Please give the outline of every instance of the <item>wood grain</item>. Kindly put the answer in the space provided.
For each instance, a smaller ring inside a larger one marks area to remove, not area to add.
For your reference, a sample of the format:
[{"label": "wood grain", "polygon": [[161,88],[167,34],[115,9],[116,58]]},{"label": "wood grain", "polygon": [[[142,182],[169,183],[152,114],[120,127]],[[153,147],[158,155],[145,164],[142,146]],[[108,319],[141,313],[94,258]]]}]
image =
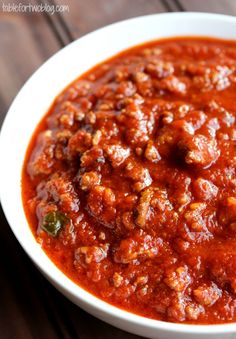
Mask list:
[{"label": "wood grain", "polygon": [[[87,0],[83,1],[71,0],[69,3],[69,13],[67,12],[61,14],[63,21],[73,37],[75,39],[83,35],[96,29],[114,22],[137,16],[156,13],[159,12],[164,12],[167,10],[162,1],[158,0]],[[65,4],[65,0],[55,0],[55,3],[62,5]]]},{"label": "wood grain", "polygon": [[222,14],[235,15],[236,13],[236,1],[234,0],[179,0],[179,1],[184,8],[185,10],[190,11],[207,12],[218,13]]}]

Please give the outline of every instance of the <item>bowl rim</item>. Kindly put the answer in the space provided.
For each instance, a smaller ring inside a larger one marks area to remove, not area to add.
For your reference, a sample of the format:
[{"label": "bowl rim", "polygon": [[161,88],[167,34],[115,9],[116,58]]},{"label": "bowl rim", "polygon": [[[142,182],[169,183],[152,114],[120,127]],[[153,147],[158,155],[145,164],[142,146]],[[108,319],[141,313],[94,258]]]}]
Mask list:
[{"label": "bowl rim", "polygon": [[[42,249],[36,250],[38,244],[34,237],[35,245],[35,252],[30,250],[24,240],[22,235],[15,225],[15,221],[8,204],[8,200],[2,188],[3,181],[7,179],[2,173],[2,169],[0,168],[1,173],[0,178],[0,193],[2,208],[9,224],[15,236],[29,257],[45,276],[60,290],[87,306],[100,312],[105,315],[136,325],[140,325],[148,329],[161,330],[172,332],[190,333],[199,334],[209,334],[230,333],[236,330],[236,323],[211,324],[203,325],[174,323],[157,320],[144,317],[124,310],[106,302],[92,294],[75,283],[61,271],[55,265]],[[109,29],[138,20],[147,20],[152,17],[158,18],[161,17],[179,17],[182,19],[189,17],[196,19],[218,20],[220,22],[232,22],[236,23],[236,17],[228,15],[197,12],[173,12],[171,13],[160,13],[135,17],[117,22],[106,26],[89,33],[78,39],[72,42],[57,52],[41,65],[30,77],[25,83],[14,99],[10,107],[2,125],[0,137],[0,159],[2,159],[4,146],[6,137],[11,128],[10,123],[14,114],[21,96],[24,91],[28,89],[33,78],[37,78],[43,68],[50,63],[80,41],[86,39],[97,32],[102,32]],[[52,271],[44,267],[43,262],[47,262]],[[36,256],[40,251],[45,254],[40,257]],[[43,112],[41,119],[45,113]],[[3,163],[3,167],[7,165]],[[30,227],[28,226],[30,232]]]}]

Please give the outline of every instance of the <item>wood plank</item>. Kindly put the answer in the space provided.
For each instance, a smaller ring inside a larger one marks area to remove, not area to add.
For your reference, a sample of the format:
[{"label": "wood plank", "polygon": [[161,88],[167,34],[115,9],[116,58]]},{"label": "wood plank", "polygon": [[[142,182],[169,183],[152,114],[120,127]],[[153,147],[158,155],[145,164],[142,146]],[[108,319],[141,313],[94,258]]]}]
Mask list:
[{"label": "wood plank", "polygon": [[169,12],[184,11],[184,8],[183,8],[181,3],[177,0],[165,0],[165,3],[167,7]]},{"label": "wood plank", "polygon": [[[101,0],[85,0],[85,1],[69,0],[69,12],[65,12],[61,14],[62,20],[71,33],[74,39],[75,39],[83,35],[96,29],[115,22],[137,16],[161,12],[165,12],[167,9],[164,4],[164,1],[150,0]],[[55,3],[61,5],[65,4],[65,0],[55,0]]]},{"label": "wood plank", "polygon": [[232,15],[236,14],[236,1],[232,0],[217,0],[219,1],[213,0],[184,0],[179,0],[179,1],[185,10],[188,11],[208,12],[224,14]]}]

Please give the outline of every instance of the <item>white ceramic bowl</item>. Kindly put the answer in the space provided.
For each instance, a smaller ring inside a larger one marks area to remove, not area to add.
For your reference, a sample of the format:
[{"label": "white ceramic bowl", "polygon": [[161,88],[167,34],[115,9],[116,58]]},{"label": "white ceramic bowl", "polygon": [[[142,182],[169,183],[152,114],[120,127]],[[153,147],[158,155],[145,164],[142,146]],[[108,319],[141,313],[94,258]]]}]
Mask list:
[{"label": "white ceramic bowl", "polygon": [[206,339],[210,338],[219,339],[224,335],[224,339],[232,339],[236,337],[236,323],[219,325],[190,325],[170,323],[153,320],[132,314],[112,306],[90,294],[75,284],[61,272],[45,254],[35,240],[29,228],[23,209],[21,197],[21,171],[26,149],[32,134],[37,124],[48,109],[54,99],[67,85],[81,74],[96,64],[129,47],[151,40],[165,37],[184,36],[207,36],[231,39],[236,39],[236,18],[228,16],[198,13],[172,13],[170,14],[159,14],[135,18],[111,25],[96,31],[72,43],[56,54],[35,72],[20,91],[12,104],[2,127],[0,143],[0,190],[2,205],[8,221],[16,237],[28,255],[46,277],[50,280],[52,284],[73,302],[95,316],[111,324],[127,331],[151,338],[166,339],[194,339],[199,338]]}]

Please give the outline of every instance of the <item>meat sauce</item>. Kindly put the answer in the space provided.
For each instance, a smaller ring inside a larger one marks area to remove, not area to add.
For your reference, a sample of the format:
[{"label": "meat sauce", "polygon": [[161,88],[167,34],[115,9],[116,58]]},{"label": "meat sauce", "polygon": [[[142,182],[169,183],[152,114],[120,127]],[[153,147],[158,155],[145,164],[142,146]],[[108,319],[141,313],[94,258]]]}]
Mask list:
[{"label": "meat sauce", "polygon": [[22,176],[22,195],[26,215],[33,233],[43,249],[55,264],[72,280],[96,296],[118,307],[143,316],[164,321],[203,324],[223,323],[236,321],[236,129],[236,42],[203,38],[186,37],[156,41],[127,50],[90,70],[66,88],[55,100],[50,110],[37,127],[27,151]]}]

